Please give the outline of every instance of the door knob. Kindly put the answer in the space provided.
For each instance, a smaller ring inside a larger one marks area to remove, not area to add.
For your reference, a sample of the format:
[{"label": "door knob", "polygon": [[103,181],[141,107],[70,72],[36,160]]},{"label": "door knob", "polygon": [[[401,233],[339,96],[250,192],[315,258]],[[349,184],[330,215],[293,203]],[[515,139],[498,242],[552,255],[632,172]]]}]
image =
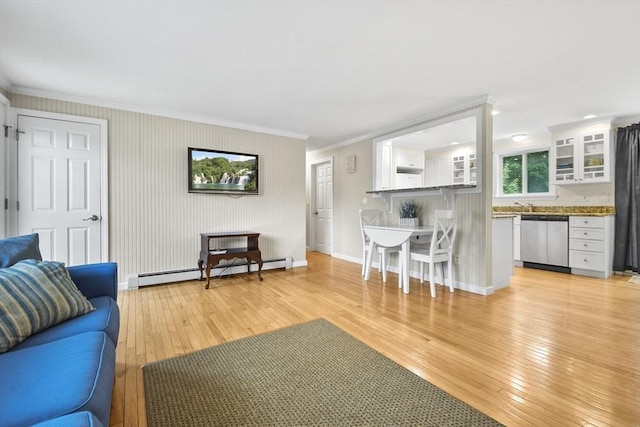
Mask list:
[{"label": "door knob", "polygon": [[91,216],[91,217],[83,219],[83,221],[97,221],[101,218],[100,217],[94,214],[94,215]]}]

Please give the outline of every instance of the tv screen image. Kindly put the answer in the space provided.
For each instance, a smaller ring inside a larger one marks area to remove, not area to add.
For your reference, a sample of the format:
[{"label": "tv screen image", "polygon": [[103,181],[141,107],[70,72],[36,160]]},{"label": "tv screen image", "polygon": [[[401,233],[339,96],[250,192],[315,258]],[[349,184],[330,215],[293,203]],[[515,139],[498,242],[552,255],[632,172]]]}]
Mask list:
[{"label": "tv screen image", "polygon": [[188,156],[189,192],[198,193],[258,194],[259,187],[258,175],[258,155],[245,153],[223,151],[219,150],[188,147]]}]

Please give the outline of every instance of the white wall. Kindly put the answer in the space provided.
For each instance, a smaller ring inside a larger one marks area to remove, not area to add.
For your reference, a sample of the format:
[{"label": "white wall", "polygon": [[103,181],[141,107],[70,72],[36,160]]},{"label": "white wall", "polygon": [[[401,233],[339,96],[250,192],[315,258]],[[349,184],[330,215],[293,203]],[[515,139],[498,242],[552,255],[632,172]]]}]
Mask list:
[{"label": "white wall", "polygon": [[[110,241],[109,260],[118,262],[120,281],[125,281],[130,274],[170,271],[197,267],[199,252],[199,233],[205,232],[249,230],[261,233],[260,244],[264,260],[292,257],[295,265],[306,265],[305,241],[305,146],[303,141],[290,138],[121,110],[16,94],[10,94],[12,107],[107,119],[108,123],[109,143],[109,193]],[[254,153],[259,155],[260,177],[260,195],[235,198],[223,195],[191,194],[187,192],[187,146]]]}]

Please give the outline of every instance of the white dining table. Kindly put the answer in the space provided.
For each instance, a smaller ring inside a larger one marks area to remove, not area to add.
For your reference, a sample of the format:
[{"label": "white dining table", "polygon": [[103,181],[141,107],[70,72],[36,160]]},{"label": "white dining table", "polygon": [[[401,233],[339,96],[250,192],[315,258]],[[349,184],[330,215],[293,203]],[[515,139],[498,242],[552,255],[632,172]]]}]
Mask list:
[{"label": "white dining table", "polygon": [[410,242],[412,236],[432,235],[434,227],[429,225],[414,227],[386,226],[369,225],[362,227],[369,238],[369,246],[366,260],[365,261],[365,273],[364,280],[368,282],[373,257],[373,253],[377,251],[377,246],[388,247],[400,246],[401,248],[399,256],[400,260],[399,264],[399,287],[402,287],[404,295],[409,293]]}]

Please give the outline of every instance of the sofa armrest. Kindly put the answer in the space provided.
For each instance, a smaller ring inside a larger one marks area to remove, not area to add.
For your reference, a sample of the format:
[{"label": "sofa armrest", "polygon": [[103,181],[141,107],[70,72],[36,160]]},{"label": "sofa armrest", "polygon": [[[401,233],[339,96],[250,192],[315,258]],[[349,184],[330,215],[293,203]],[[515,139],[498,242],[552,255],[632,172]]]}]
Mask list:
[{"label": "sofa armrest", "polygon": [[89,299],[101,296],[109,296],[117,301],[117,291],[118,287],[117,278],[117,264],[112,262],[108,263],[99,263],[82,265],[67,267],[71,277],[74,282],[83,295]]}]

